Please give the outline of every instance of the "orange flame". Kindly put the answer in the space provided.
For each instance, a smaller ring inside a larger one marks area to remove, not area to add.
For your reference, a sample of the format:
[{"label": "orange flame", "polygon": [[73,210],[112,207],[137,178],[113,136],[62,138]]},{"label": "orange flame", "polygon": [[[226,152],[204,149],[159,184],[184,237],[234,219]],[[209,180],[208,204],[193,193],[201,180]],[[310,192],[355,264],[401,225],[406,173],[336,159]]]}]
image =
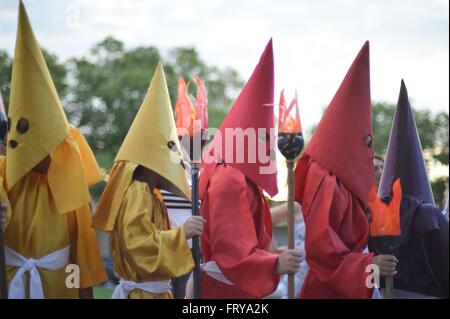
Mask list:
[{"label": "orange flame", "polygon": [[208,102],[206,89],[202,80],[197,76],[193,78],[197,86],[196,105],[196,115],[195,119],[197,120],[199,125],[194,127],[194,132],[196,133],[201,131],[201,129],[206,129],[208,124],[208,119],[207,106]]},{"label": "orange flame", "polygon": [[[298,105],[297,94],[290,103],[289,108],[286,107],[286,101],[284,95],[284,88],[280,94],[279,117],[279,132],[286,133],[300,133],[302,132],[300,120],[299,109]],[[295,119],[291,114],[295,105]]]},{"label": "orange flame", "polygon": [[187,85],[181,76],[178,81],[178,98],[176,104],[176,125],[178,128],[182,128],[188,131],[190,136],[192,136],[196,133],[207,127],[207,95],[205,87],[203,83],[199,77],[195,77],[194,80],[197,86],[196,106],[194,107],[193,103],[188,95],[189,82]]},{"label": "orange flame", "polygon": [[193,107],[191,102],[188,96],[188,87],[181,76],[178,80],[178,98],[176,104],[176,126],[179,128],[183,128],[189,131],[191,124],[192,113]]},{"label": "orange flame", "polygon": [[388,205],[381,201],[376,193],[375,186],[372,187],[369,196],[369,202],[368,204],[371,211],[371,216],[372,218],[370,226],[370,236],[400,236],[401,232],[400,225],[400,207],[402,196],[402,190],[399,178],[393,183],[393,197]]}]

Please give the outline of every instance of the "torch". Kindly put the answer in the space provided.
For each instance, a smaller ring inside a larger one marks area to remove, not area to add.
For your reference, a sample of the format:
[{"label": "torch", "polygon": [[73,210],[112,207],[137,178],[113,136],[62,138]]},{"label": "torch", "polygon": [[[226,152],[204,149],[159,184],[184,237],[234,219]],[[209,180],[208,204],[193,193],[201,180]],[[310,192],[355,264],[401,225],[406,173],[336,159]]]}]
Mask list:
[{"label": "torch", "polygon": [[[204,84],[199,77],[195,77],[194,80],[197,86],[196,107],[194,107],[192,102],[189,98],[188,93],[188,86],[182,78],[179,79],[178,94],[178,100],[176,106],[177,127],[185,129],[185,133],[189,134],[189,145],[188,147],[191,164],[192,198],[192,216],[198,216],[200,211],[198,190],[199,186],[199,173],[201,165],[201,156],[203,144],[202,136],[203,132],[207,127],[207,94]],[[201,259],[200,240],[199,236],[192,237],[192,249],[195,266],[193,273],[194,283],[194,299],[201,299]],[[180,138],[184,140],[182,135]]]},{"label": "torch", "polygon": [[[393,195],[389,204],[385,204],[377,195],[374,187],[372,187],[369,197],[369,203],[368,203],[371,213],[370,234],[374,249],[379,254],[393,255],[400,245],[400,236],[401,232],[400,223],[400,209],[402,194],[400,179],[397,179],[393,185]],[[385,276],[385,285],[386,299],[395,299],[394,288],[394,276]]]},{"label": "torch", "polygon": [[[280,95],[279,116],[278,148],[282,155],[286,158],[288,173],[288,249],[295,249],[294,228],[295,217],[294,214],[294,170],[295,160],[302,150],[304,145],[304,141],[301,128],[297,97],[297,93],[287,109],[284,94],[284,90],[282,90]],[[295,299],[295,274],[288,274],[288,299]],[[290,115],[295,106],[295,118]]]}]

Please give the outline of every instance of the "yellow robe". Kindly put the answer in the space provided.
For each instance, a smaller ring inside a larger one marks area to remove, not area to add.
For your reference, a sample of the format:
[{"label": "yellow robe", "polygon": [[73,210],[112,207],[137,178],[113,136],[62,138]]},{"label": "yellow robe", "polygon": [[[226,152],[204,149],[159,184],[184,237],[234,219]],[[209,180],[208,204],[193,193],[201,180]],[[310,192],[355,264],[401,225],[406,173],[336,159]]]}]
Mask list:
[{"label": "yellow robe", "polygon": [[[191,252],[186,239],[183,227],[171,230],[166,209],[159,192],[152,193],[146,183],[138,181],[132,181],[125,193],[111,237],[111,254],[113,259],[115,271],[122,279],[139,282],[166,280],[183,275],[192,270],[195,265]],[[172,298],[171,293],[159,294],[153,294],[136,288],[129,295],[129,299],[167,299]]]},{"label": "yellow robe", "polygon": [[[3,190],[3,194],[7,194],[8,200],[11,207],[11,213],[8,217],[4,235],[5,245],[25,257],[39,259],[53,252],[64,248],[69,245],[71,246],[69,263],[76,264],[80,267],[80,288],[91,287],[107,280],[107,276],[99,253],[94,230],[91,225],[90,209],[88,205],[70,213],[62,214],[58,212],[47,182],[47,176],[33,172],[29,172],[15,184],[9,192]],[[55,271],[38,268],[41,278],[45,298],[79,298],[79,289],[66,287],[66,279],[69,274],[65,272],[65,266],[61,269]],[[0,180],[5,177],[5,157],[0,156]],[[8,282],[10,282],[19,267],[7,267]]]}]

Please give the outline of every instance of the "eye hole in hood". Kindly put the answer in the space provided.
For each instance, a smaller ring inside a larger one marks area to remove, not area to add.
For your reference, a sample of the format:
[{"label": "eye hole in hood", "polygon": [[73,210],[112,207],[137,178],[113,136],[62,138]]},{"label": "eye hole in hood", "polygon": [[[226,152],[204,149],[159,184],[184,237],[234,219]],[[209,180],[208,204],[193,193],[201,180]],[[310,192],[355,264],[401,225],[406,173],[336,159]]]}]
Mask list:
[{"label": "eye hole in hood", "polygon": [[16,127],[16,131],[21,134],[25,134],[29,129],[29,121],[25,118],[20,118],[18,122],[17,123]]}]

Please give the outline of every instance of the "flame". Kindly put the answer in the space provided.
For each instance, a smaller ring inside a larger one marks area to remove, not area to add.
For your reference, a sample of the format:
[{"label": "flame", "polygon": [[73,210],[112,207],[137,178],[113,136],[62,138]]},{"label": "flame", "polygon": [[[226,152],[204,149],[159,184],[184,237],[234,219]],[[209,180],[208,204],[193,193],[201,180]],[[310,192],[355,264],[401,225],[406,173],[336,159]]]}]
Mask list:
[{"label": "flame", "polygon": [[369,196],[369,202],[368,204],[371,211],[371,216],[372,218],[370,226],[370,236],[400,236],[401,232],[400,225],[400,207],[402,196],[402,190],[399,178],[393,183],[393,197],[388,205],[381,201],[376,193],[375,186],[372,187]]},{"label": "flame", "polygon": [[[300,120],[299,109],[298,104],[297,93],[291,102],[288,109],[286,106],[286,101],[284,95],[284,88],[280,94],[279,117],[279,132],[286,133],[300,133],[302,132]],[[295,105],[295,119],[291,114]]]},{"label": "flame", "polygon": [[195,119],[198,121],[197,124],[194,128],[194,132],[196,133],[201,131],[201,129],[206,129],[208,125],[208,119],[207,106],[208,102],[206,89],[202,80],[197,76],[193,78],[197,86],[196,105],[196,115]]},{"label": "flame", "polygon": [[189,131],[191,124],[192,113],[193,107],[191,102],[188,96],[188,87],[181,76],[178,80],[178,98],[176,104],[176,126],[179,128],[183,128]]},{"label": "flame", "polygon": [[181,76],[178,81],[178,98],[176,104],[176,124],[177,128],[182,128],[188,131],[190,136],[192,136],[196,133],[207,127],[207,94],[203,81],[198,77],[193,78],[197,86],[196,106],[194,106],[188,94],[189,82],[187,85]]}]

